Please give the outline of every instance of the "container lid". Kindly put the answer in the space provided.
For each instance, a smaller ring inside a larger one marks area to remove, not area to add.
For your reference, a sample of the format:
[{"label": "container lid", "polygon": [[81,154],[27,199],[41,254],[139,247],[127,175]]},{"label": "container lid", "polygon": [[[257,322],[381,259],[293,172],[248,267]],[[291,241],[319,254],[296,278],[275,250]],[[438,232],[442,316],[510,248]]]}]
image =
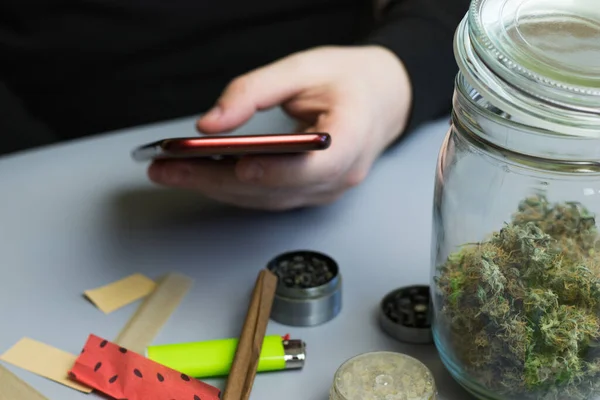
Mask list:
[{"label": "container lid", "polygon": [[477,54],[488,67],[498,76],[534,96],[558,104],[585,111],[600,112],[600,3],[596,0],[472,0],[468,18],[470,29],[470,39]]},{"label": "container lid", "polygon": [[390,292],[382,300],[380,304],[379,315],[380,323],[382,330],[392,337],[403,342],[415,344],[431,344],[433,341],[431,327],[431,322],[432,312],[430,290],[429,286],[423,285],[417,285],[415,286],[403,287]]},{"label": "container lid", "polygon": [[344,400],[377,400],[400,399],[423,400],[435,400],[438,394],[435,379],[430,369],[424,364],[418,360],[405,354],[393,352],[380,351],[360,354],[347,360],[339,367],[334,376],[334,380],[331,391],[333,395],[329,399]]},{"label": "container lid", "polygon": [[319,252],[306,250],[300,250],[284,253],[277,256],[268,263],[267,268],[279,278],[271,313],[271,319],[282,324],[293,326],[314,326],[322,324],[336,317],[341,310],[341,301],[342,279],[337,262],[329,256]]}]

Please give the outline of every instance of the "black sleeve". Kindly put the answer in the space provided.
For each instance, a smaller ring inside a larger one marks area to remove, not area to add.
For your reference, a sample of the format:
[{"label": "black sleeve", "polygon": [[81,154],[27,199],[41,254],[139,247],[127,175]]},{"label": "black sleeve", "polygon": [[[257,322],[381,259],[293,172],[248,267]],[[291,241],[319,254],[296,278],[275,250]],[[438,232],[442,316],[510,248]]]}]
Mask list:
[{"label": "black sleeve", "polygon": [[390,0],[375,28],[363,42],[385,46],[397,55],[407,70],[412,83],[413,101],[409,122],[406,130],[408,131],[427,121],[443,116],[450,111],[454,80],[458,71],[453,52],[453,39],[456,28],[469,9],[470,0]]},{"label": "black sleeve", "polygon": [[18,96],[16,96],[4,82],[0,78],[0,156],[3,155],[44,145],[55,143],[58,139],[51,130],[31,115]]}]

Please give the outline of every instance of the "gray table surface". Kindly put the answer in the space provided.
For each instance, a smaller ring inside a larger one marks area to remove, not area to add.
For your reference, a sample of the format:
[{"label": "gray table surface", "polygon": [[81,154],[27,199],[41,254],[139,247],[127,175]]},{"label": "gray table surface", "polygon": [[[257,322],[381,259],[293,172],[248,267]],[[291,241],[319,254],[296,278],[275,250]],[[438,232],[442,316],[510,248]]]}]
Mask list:
[{"label": "gray table surface", "polygon": [[[343,361],[360,353],[377,350],[399,351],[418,357],[433,370],[440,393],[439,400],[463,400],[472,398],[453,381],[443,367],[433,346],[405,345],[387,337],[380,329],[375,316],[379,300],[389,291],[403,285],[428,283],[430,271],[431,206],[437,153],[448,126],[446,119],[424,126],[379,160],[368,180],[331,206],[284,213],[266,213],[236,209],[208,202],[190,193],[158,188],[146,180],[145,165],[132,162],[129,150],[140,144],[165,137],[194,136],[193,119],[189,118],[123,131],[0,158],[0,354],[25,336],[77,354],[90,333],[113,340],[140,303],[136,302],[106,316],[83,298],[81,293],[139,271],[153,278],[172,270],[194,278],[194,286],[155,340],[156,344],[236,337],[240,332],[257,272],[274,256],[287,250],[310,249],[326,252],[338,261],[344,280],[342,312],[335,320],[315,328],[293,328],[269,322],[267,334],[287,334],[308,342],[307,362],[303,370],[257,375],[252,394],[252,399],[326,400],[334,372]],[[85,395],[5,363],[7,367],[50,399],[102,398],[95,394]],[[279,110],[258,115],[236,133],[287,132],[293,125]],[[224,388],[224,379],[206,379],[208,383]]]}]

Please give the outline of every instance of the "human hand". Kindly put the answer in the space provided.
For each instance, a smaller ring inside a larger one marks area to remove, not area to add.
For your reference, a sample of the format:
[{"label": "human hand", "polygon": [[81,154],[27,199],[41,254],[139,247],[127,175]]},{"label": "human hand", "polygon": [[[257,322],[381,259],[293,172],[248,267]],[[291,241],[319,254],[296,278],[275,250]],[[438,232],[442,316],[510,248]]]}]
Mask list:
[{"label": "human hand", "polygon": [[411,90],[408,75],[399,59],[386,48],[375,46],[355,47],[321,47],[297,53],[236,78],[225,90],[213,109],[198,120],[197,127],[200,132],[213,134],[231,131],[248,121],[257,111],[279,106],[303,125],[302,132],[329,132],[333,141],[327,150],[295,155],[246,156],[234,163],[227,163],[210,160],[164,160],[152,162],[148,172],[150,179],[156,183],[172,187],[191,189],[216,200],[242,207],[269,210],[284,210],[333,202],[351,188],[361,183],[367,176],[374,161],[402,132],[407,122],[411,103]]}]

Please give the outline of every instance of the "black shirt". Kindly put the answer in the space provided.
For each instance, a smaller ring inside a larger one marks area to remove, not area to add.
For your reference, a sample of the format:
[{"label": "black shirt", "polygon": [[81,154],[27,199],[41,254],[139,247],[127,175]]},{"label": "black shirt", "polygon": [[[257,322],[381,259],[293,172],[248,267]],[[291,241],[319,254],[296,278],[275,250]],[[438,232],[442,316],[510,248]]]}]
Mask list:
[{"label": "black shirt", "polygon": [[161,0],[3,0],[0,4],[0,108],[0,127],[5,143],[10,137],[13,143],[7,151],[178,117],[198,114],[209,108],[230,80],[240,74],[297,51],[323,45],[381,44],[395,52],[407,66],[414,88],[414,103],[411,118],[411,127],[446,113],[449,109],[456,68],[452,51],[452,38],[457,25],[468,9],[469,0],[398,0],[390,2],[380,18],[374,18],[372,0]]}]

